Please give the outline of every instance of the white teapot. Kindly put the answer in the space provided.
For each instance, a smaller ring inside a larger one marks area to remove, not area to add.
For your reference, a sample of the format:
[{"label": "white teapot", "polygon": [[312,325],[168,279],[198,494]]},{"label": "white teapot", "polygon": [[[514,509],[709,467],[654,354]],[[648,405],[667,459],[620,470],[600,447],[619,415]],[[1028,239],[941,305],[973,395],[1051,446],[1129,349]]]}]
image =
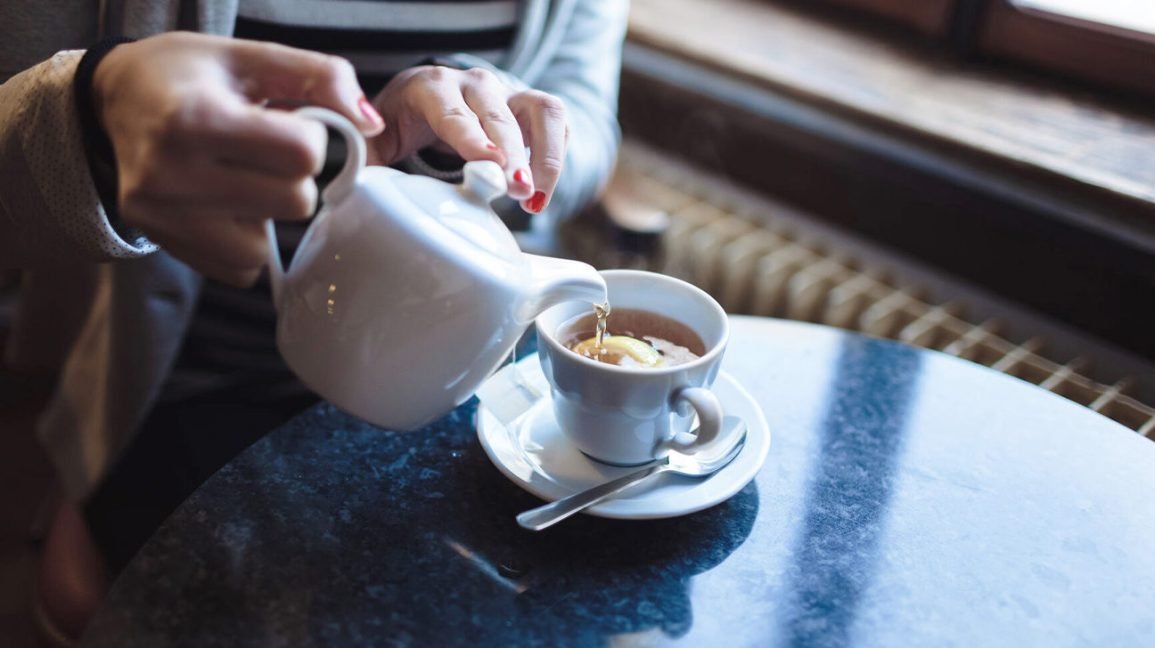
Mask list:
[{"label": "white teapot", "polygon": [[323,192],[324,207],[309,227],[288,268],[282,268],[271,220],[268,225],[270,275],[278,317],[277,345],[286,363],[306,385],[339,407],[378,426],[402,430],[413,429],[438,418],[469,398],[510,353],[516,342],[539,313],[562,301],[604,302],[606,295],[605,280],[588,264],[524,253],[488,203],[508,190],[503,170],[489,160],[466,163],[463,186],[382,167],[365,167],[365,141],[348,120],[328,110],[308,106],[297,113],[322,121],[343,134],[349,146],[344,168]]}]

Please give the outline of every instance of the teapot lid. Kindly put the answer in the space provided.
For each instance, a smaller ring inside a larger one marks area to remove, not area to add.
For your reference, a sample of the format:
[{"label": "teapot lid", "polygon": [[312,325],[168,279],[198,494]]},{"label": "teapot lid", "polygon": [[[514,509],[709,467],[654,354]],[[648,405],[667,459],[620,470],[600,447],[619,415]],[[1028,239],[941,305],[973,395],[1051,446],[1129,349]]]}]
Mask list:
[{"label": "teapot lid", "polygon": [[406,197],[421,211],[435,219],[452,232],[466,241],[501,258],[511,260],[522,253],[513,235],[490,206],[491,201],[505,194],[507,187],[504,170],[494,161],[483,160],[465,163],[463,170],[464,179],[462,185],[454,185],[423,176],[405,176],[397,178],[398,185]]}]

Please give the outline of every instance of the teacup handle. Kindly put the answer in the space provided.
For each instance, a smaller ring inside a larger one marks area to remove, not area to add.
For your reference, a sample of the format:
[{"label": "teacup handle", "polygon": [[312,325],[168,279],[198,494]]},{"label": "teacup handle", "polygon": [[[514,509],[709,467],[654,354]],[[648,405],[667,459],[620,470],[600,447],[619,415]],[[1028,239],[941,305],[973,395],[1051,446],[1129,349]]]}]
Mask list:
[{"label": "teacup handle", "polygon": [[680,440],[676,437],[666,441],[662,444],[665,449],[669,449],[688,454],[692,454],[716,439],[722,427],[723,417],[723,410],[717,397],[711,390],[701,387],[687,387],[680,390],[674,397],[675,405],[680,408],[683,402],[688,403],[697,414],[699,421],[697,434],[692,439],[684,441]]},{"label": "teacup handle", "polygon": [[[352,192],[359,174],[366,164],[366,144],[364,138],[354,125],[345,117],[331,110],[313,106],[296,109],[296,114],[316,120],[337,130],[345,139],[347,151],[343,168],[322,193],[322,201],[327,205],[337,204]],[[268,263],[274,303],[279,305],[282,285],[285,269],[282,263],[276,237],[274,221],[270,219],[265,221],[268,250]]]}]

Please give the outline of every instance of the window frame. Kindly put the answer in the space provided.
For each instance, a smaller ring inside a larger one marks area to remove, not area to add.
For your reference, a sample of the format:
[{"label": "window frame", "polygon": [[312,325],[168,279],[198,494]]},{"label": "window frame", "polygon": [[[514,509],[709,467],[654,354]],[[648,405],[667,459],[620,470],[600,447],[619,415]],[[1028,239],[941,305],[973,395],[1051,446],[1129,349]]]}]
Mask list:
[{"label": "window frame", "polygon": [[977,40],[978,49],[986,55],[1023,63],[1055,73],[1147,97],[1155,97],[1155,70],[1150,63],[1155,60],[1155,35],[1034,8],[1017,6],[1012,0],[990,0],[984,14],[983,25]]},{"label": "window frame", "polygon": [[1155,59],[1155,35],[1114,25],[1096,22],[1035,7],[1020,6],[1011,0],[823,0],[824,5],[866,14],[910,29],[939,41],[960,56],[1010,62],[1072,80],[1146,98],[1155,97],[1155,74],[1150,63]]}]

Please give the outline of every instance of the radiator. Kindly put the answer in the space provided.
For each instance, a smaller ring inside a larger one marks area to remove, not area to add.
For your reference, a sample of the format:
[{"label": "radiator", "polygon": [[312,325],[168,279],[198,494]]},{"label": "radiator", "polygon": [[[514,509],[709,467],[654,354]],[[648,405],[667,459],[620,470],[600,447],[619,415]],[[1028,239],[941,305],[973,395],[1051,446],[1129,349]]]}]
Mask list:
[{"label": "radiator", "polygon": [[650,249],[626,249],[606,244],[605,238],[570,232],[571,254],[601,267],[641,267],[684,278],[714,295],[729,313],[760,315],[821,323],[937,350],[996,369],[1045,388],[1113,419],[1147,437],[1155,440],[1155,369],[1144,361],[992,297],[979,289],[954,282],[928,269],[748,192],[700,169],[690,168],[640,144],[627,141],[605,202],[610,209],[618,206],[641,221],[640,229],[658,232]]}]

